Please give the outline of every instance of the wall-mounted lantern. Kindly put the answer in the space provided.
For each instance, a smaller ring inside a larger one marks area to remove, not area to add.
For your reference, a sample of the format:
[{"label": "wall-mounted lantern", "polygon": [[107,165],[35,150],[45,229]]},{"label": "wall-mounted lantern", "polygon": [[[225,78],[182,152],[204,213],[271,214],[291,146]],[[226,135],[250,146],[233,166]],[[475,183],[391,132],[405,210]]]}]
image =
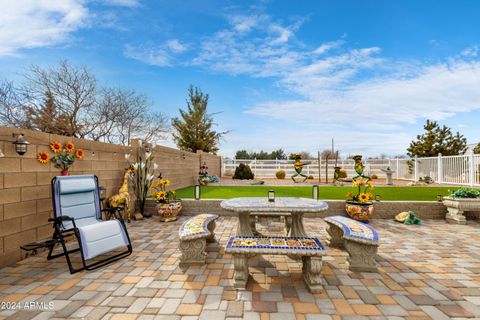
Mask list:
[{"label": "wall-mounted lantern", "polygon": [[28,146],[30,143],[29,142],[25,140],[25,138],[24,134],[20,133],[21,134],[13,134],[13,137],[16,137],[16,141],[12,143],[15,145],[15,150],[19,155],[23,155],[27,152]]}]

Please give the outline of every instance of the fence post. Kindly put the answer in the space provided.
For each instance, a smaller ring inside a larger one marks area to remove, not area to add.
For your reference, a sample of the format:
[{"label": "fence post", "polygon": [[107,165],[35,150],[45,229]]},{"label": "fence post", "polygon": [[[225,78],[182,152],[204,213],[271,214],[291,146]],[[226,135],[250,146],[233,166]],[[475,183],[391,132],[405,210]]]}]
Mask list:
[{"label": "fence post", "polygon": [[399,159],[397,156],[396,161],[396,178],[398,181],[399,177]]},{"label": "fence post", "polygon": [[257,160],[255,156],[254,161],[254,175],[256,178],[257,174],[257,169],[256,171],[257,164]]},{"label": "fence post", "polygon": [[220,176],[221,178],[224,174],[226,169],[225,168],[225,162],[224,157],[220,157],[221,167]]},{"label": "fence post", "polygon": [[415,182],[418,181],[418,169],[417,171],[418,163],[418,159],[416,155],[414,158],[414,180]]},{"label": "fence post", "polygon": [[438,154],[437,163],[437,177],[438,183],[443,183],[443,165],[442,154],[440,153]]},{"label": "fence post", "polygon": [[474,154],[473,149],[470,149],[469,154],[469,173],[470,186],[473,187],[475,182],[475,169],[474,158]]}]

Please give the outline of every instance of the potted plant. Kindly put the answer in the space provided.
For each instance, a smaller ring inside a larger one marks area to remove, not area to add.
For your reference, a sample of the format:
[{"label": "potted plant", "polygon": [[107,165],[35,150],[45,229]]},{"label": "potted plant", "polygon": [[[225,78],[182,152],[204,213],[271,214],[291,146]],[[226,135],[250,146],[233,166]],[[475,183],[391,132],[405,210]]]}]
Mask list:
[{"label": "potted plant", "polygon": [[374,209],[372,201],[374,199],[374,195],[368,191],[374,188],[371,178],[363,175],[363,171],[364,169],[361,155],[357,155],[352,158],[355,160],[355,164],[354,168],[358,175],[352,178],[352,185],[355,189],[355,192],[350,192],[347,194],[346,209],[347,214],[353,219],[362,222],[368,223],[369,219],[373,213]]},{"label": "potted plant", "polygon": [[447,211],[446,218],[447,222],[459,224],[466,224],[466,219],[464,215],[463,215],[465,211],[480,211],[480,191],[476,189],[460,188],[449,193],[449,195],[443,198],[443,204],[447,207]]},{"label": "potted plant", "polygon": [[163,179],[161,174],[160,174],[156,183],[151,189],[155,190],[152,194],[153,199],[157,202],[156,209],[160,217],[160,221],[164,222],[168,222],[177,220],[177,217],[182,208],[181,200],[176,199],[176,194],[175,190],[167,190],[167,187],[170,186],[170,180],[166,179],[166,180]]}]

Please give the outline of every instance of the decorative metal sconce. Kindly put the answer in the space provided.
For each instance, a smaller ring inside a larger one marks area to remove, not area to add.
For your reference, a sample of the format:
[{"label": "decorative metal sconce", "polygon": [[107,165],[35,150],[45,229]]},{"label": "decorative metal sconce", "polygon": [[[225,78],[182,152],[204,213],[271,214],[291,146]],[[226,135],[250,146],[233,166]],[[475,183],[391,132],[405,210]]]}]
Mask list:
[{"label": "decorative metal sconce", "polygon": [[150,153],[151,149],[150,145],[149,144],[145,144],[145,145],[144,149],[146,153]]},{"label": "decorative metal sconce", "polygon": [[268,193],[268,202],[274,202],[275,200],[275,191],[273,190],[269,190]]},{"label": "decorative metal sconce", "polygon": [[194,192],[194,196],[195,200],[200,200],[201,196],[201,189],[200,185],[196,184],[198,185],[195,185]]},{"label": "decorative metal sconce", "polygon": [[16,141],[12,143],[15,145],[15,150],[17,153],[18,154],[22,156],[23,155],[27,152],[28,146],[30,144],[29,142],[25,140],[25,138],[24,134],[20,133],[21,134],[13,134],[13,137],[16,137]]},{"label": "decorative metal sconce", "polygon": [[375,194],[375,201],[379,202],[381,200],[381,196],[377,194],[376,196]]},{"label": "decorative metal sconce", "polygon": [[184,153],[182,153],[181,157],[184,161],[186,158],[186,154]]},{"label": "decorative metal sconce", "polygon": [[312,188],[312,197],[313,199],[318,200],[319,198],[319,186],[317,185],[313,185]]}]

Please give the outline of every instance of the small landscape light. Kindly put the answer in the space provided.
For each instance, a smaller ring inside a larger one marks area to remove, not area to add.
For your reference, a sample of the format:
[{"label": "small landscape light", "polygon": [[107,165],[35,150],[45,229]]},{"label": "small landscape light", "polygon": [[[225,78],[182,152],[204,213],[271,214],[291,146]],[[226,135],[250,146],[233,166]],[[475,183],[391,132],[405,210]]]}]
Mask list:
[{"label": "small landscape light", "polygon": [[195,200],[200,200],[201,196],[201,187],[198,183],[196,186],[195,184],[194,192],[194,196]]},{"label": "small landscape light", "polygon": [[379,202],[381,200],[381,196],[377,194],[376,196],[375,194],[375,201]]},{"label": "small landscape light", "polygon": [[268,201],[270,202],[274,202],[275,200],[275,191],[273,190],[269,190],[268,193]]},{"label": "small landscape light", "polygon": [[28,144],[30,144],[29,142],[25,140],[25,138],[24,134],[20,133],[21,134],[13,134],[13,137],[16,137],[16,141],[12,143],[15,145],[15,149],[18,155],[24,155],[27,151]]},{"label": "small landscape light", "polygon": [[437,195],[437,200],[438,202],[442,202],[443,200],[443,195]]},{"label": "small landscape light", "polygon": [[313,185],[312,190],[312,198],[316,200],[320,199],[319,198],[319,186],[317,185]]}]

